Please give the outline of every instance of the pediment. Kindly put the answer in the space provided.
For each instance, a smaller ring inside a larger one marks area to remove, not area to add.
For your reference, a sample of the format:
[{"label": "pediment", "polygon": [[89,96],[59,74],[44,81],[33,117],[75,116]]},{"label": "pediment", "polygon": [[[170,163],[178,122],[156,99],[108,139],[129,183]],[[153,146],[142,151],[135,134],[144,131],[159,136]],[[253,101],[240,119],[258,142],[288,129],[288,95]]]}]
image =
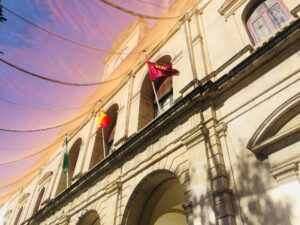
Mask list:
[{"label": "pediment", "polygon": [[262,124],[255,133],[249,142],[247,148],[257,155],[262,155],[266,156],[295,143],[300,140],[300,94],[298,94],[282,105],[273,112]]}]

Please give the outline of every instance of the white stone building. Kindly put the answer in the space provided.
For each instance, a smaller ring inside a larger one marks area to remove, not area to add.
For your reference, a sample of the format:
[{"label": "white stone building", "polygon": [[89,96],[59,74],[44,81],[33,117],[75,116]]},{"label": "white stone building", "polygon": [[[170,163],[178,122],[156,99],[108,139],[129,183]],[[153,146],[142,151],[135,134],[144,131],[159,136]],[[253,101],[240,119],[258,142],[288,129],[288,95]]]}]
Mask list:
[{"label": "white stone building", "polygon": [[[118,69],[128,68],[125,81],[115,86],[114,92],[103,100],[103,107],[113,122],[105,131],[105,152],[102,145],[101,131],[97,129],[97,113],[92,112],[90,117],[72,137],[69,150],[69,188],[61,166],[62,149],[57,149],[57,153],[31,182],[10,200],[5,218],[5,225],[30,224],[113,225],[254,225],[300,225],[300,185],[299,181],[300,147],[300,0],[200,0],[196,6],[191,8],[165,32],[159,41],[154,31],[164,29],[164,23],[160,22],[150,29],[145,21],[139,19],[122,33],[112,50],[128,52],[146,48],[151,61],[170,63],[180,71],[179,75],[155,81],[155,86],[163,113],[159,113],[146,66],[142,56],[135,61],[128,56],[108,55],[105,61],[104,80],[109,80]],[[178,1],[175,5],[184,5],[186,1]]]}]

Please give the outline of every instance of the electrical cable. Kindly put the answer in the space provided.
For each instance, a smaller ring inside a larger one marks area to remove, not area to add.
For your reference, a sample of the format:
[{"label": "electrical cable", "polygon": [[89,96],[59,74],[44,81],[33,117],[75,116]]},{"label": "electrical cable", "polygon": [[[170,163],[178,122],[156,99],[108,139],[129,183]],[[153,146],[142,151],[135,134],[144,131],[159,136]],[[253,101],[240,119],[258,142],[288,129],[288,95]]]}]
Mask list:
[{"label": "electrical cable", "polygon": [[0,61],[9,66],[13,68],[30,76],[43,80],[54,83],[62,85],[65,85],[79,87],[83,87],[96,86],[114,81],[122,77],[125,74],[122,74],[119,76],[115,78],[108,80],[107,80],[100,82],[83,83],[69,82],[63,81],[50,78],[47,77],[36,73],[31,72],[16,65],[5,60],[1,58],[0,57]]},{"label": "electrical cable", "polygon": [[55,37],[70,43],[84,48],[99,52],[113,54],[118,55],[141,54],[143,53],[141,52],[119,52],[111,51],[93,47],[71,40],[60,35],[46,29],[22,16],[10,9],[5,6],[3,6],[3,8],[15,16],[33,26]]},{"label": "electrical cable", "polygon": [[146,19],[157,20],[171,20],[179,18],[180,16],[167,17],[163,17],[147,15],[130,10],[123,7],[119,5],[115,4],[110,1],[106,0],[98,0],[101,2],[107,5],[116,9],[124,12],[125,13],[130,14],[134,16]]},{"label": "electrical cable", "polygon": [[10,182],[11,183],[4,184],[0,186],[0,189],[3,189],[9,187],[18,183],[26,179],[27,178],[32,177],[36,171],[40,170],[40,168],[38,168],[36,169],[30,172],[32,172],[30,175],[22,177],[18,180]]},{"label": "electrical cable", "polygon": [[56,111],[63,111],[79,109],[85,108],[91,106],[95,104],[95,103],[90,104],[86,104],[82,106],[73,107],[67,108],[52,108],[48,107],[36,106],[28,104],[21,103],[6,99],[2,97],[0,97],[0,101],[4,101],[3,102],[15,105],[26,108],[38,109],[39,110]]},{"label": "electrical cable", "polygon": [[146,4],[151,5],[157,8],[166,9],[172,11],[183,11],[179,9],[175,9],[168,7],[164,7],[158,4],[151,2],[143,0],[136,0],[136,1]]},{"label": "electrical cable", "polygon": [[58,144],[60,143],[58,142],[63,142],[63,140],[64,136],[61,136],[58,140],[57,138],[57,142],[55,142],[50,145],[46,147],[41,149],[41,150],[34,152],[20,158],[13,160],[4,162],[0,162],[0,169],[4,167],[3,166],[10,164],[11,164],[21,161],[28,159],[37,155],[45,152],[51,148],[52,147]]},{"label": "electrical cable", "polygon": [[6,132],[19,133],[26,133],[39,132],[46,131],[62,127],[66,125],[70,124],[79,119],[85,116],[87,112],[83,113],[83,114],[78,116],[67,122],[57,125],[50,127],[42,128],[27,130],[8,129],[6,128],[0,128],[0,131]]}]

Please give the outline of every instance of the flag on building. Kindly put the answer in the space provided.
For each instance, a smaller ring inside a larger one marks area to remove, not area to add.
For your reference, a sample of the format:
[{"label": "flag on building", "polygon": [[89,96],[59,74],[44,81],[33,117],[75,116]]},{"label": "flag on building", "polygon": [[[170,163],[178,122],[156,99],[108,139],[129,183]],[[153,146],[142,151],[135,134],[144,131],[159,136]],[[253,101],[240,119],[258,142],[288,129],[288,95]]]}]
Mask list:
[{"label": "flag on building", "polygon": [[159,77],[168,76],[178,75],[179,73],[179,71],[175,69],[172,68],[172,65],[168,64],[159,63],[155,63],[148,61],[147,60],[148,70],[149,68],[150,79],[153,81],[159,78]]},{"label": "flag on building", "polygon": [[105,111],[101,109],[100,112],[98,120],[98,128],[104,128],[110,125],[111,121],[107,114],[104,112]]},{"label": "flag on building", "polygon": [[65,173],[69,172],[68,171],[68,163],[69,165],[68,158],[68,138],[66,135],[64,142],[64,149],[63,158],[62,171]]}]

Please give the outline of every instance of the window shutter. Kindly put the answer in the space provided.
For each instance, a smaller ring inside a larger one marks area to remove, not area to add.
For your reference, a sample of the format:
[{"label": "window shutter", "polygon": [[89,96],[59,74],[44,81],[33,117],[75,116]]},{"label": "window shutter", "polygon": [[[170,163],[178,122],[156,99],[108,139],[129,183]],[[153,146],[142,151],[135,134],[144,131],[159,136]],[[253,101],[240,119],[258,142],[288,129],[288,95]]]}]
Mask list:
[{"label": "window shutter", "polygon": [[109,143],[113,142],[114,138],[116,125],[114,125],[114,126],[109,134],[108,140],[107,143]]},{"label": "window shutter", "polygon": [[159,100],[167,94],[172,90],[172,77],[166,77],[162,82],[157,89],[157,94],[158,100]]}]

